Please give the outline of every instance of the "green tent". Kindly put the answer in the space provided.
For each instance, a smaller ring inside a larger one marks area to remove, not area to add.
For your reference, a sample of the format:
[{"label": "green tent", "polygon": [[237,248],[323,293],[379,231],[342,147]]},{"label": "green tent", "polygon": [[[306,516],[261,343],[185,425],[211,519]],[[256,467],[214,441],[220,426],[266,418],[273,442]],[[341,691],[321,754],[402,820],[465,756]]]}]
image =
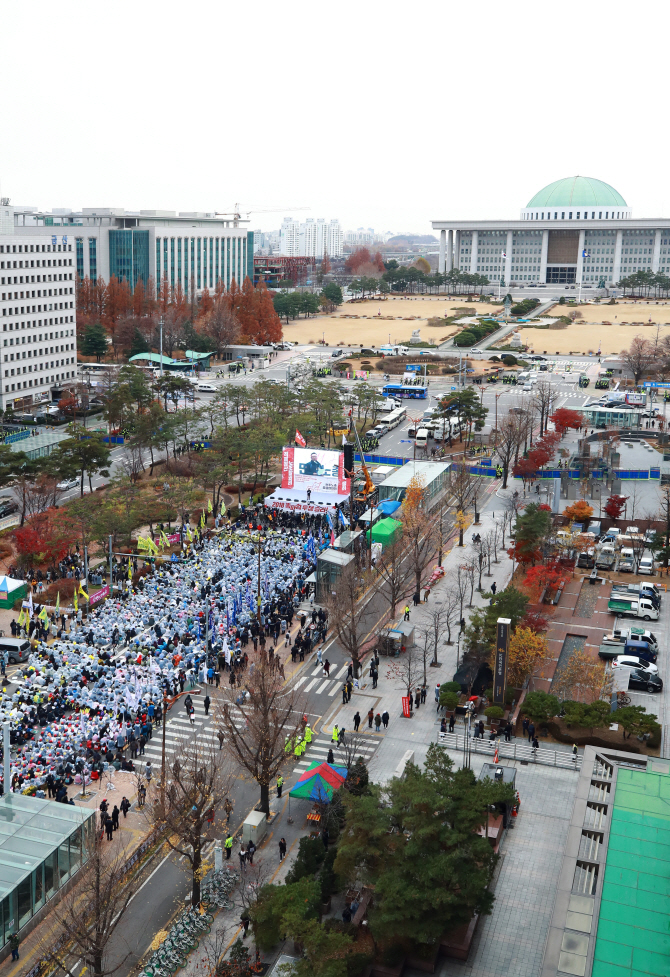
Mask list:
[{"label": "green tent", "polygon": [[402,528],[402,522],[391,518],[383,518],[373,525],[372,532],[372,541],[381,543],[383,547],[390,545],[399,538]]}]

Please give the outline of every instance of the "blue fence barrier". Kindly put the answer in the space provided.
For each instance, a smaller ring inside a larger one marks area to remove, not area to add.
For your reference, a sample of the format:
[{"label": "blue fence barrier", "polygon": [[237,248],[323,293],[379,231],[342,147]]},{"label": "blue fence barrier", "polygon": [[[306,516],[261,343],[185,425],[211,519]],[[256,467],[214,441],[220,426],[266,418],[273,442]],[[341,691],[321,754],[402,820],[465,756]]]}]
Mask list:
[{"label": "blue fence barrier", "polygon": [[107,443],[114,444],[124,444],[124,436],[104,436],[102,440]]},{"label": "blue fence barrier", "polygon": [[[613,470],[613,476],[621,480],[647,480],[651,477],[649,471],[639,470]],[[659,472],[659,478],[660,476],[660,470]]]},{"label": "blue fence barrier", "polygon": [[[371,463],[387,465],[401,466],[411,461],[413,459],[404,457],[384,456],[373,454],[364,454],[363,458],[366,463]],[[361,462],[361,457],[359,453],[355,453],[355,461]]]},{"label": "blue fence barrier", "polygon": [[12,434],[6,435],[4,438],[4,443],[9,444],[17,442],[25,439],[31,436],[31,429],[27,429],[22,431],[16,432]]}]

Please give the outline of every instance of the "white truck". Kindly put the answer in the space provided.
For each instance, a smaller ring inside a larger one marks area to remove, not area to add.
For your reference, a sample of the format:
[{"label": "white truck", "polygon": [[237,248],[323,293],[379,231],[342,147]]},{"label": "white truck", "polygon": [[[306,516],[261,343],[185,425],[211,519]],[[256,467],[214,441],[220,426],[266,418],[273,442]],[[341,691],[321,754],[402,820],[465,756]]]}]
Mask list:
[{"label": "white truck", "polygon": [[630,641],[640,641],[647,644],[656,651],[658,651],[658,642],[655,634],[646,629],[633,626],[630,628],[616,628],[611,632],[604,635],[602,639],[603,644],[625,644]]},{"label": "white truck", "polygon": [[622,595],[617,595],[613,594],[608,603],[608,610],[621,616],[641,618],[645,620],[657,620],[659,617],[659,609],[654,605],[650,599],[643,597],[636,599],[627,599]]}]

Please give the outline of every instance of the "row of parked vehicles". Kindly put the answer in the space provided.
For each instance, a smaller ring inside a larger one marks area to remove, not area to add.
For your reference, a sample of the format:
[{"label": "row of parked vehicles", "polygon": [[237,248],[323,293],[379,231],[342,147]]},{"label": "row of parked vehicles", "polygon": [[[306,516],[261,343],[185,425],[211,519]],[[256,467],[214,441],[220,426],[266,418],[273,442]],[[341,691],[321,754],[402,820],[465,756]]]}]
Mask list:
[{"label": "row of parked vehicles", "polygon": [[618,684],[625,688],[653,693],[663,691],[663,682],[659,675],[657,660],[660,650],[658,639],[652,631],[640,627],[619,628],[604,636],[599,651],[599,657],[608,663],[618,677]]}]

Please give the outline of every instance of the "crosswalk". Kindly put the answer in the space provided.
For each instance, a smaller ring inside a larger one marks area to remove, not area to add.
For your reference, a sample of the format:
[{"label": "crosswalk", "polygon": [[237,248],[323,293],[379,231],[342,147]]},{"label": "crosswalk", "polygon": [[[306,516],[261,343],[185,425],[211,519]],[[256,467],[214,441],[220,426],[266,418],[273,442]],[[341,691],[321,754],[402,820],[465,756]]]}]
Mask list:
[{"label": "crosswalk", "polygon": [[[206,719],[203,715],[196,717],[193,726],[186,716],[175,716],[168,719],[165,735],[166,745],[166,755],[172,755],[197,733],[198,742],[208,747],[219,747],[217,732],[211,714]],[[145,747],[145,753],[142,757],[138,757],[138,763],[143,760],[150,760],[152,764],[160,763],[162,756],[162,727],[154,727],[152,739],[148,740]],[[238,729],[243,728],[244,722],[241,713],[233,711],[233,720]]]},{"label": "crosswalk", "polygon": [[330,676],[326,676],[321,665],[315,662],[313,668],[306,674],[297,680],[295,689],[301,689],[304,693],[322,694],[332,697],[341,690],[346,681],[348,668],[346,663],[339,667],[335,666],[331,667]]},{"label": "crosswalk", "polygon": [[[306,771],[313,762],[326,762],[329,749],[333,750],[335,765],[345,762],[345,751],[332,743],[330,734],[319,734],[312,741],[306,751],[293,769],[292,775],[297,777]],[[356,747],[356,756],[361,756],[368,763],[377,749],[381,740],[373,733]]]}]

